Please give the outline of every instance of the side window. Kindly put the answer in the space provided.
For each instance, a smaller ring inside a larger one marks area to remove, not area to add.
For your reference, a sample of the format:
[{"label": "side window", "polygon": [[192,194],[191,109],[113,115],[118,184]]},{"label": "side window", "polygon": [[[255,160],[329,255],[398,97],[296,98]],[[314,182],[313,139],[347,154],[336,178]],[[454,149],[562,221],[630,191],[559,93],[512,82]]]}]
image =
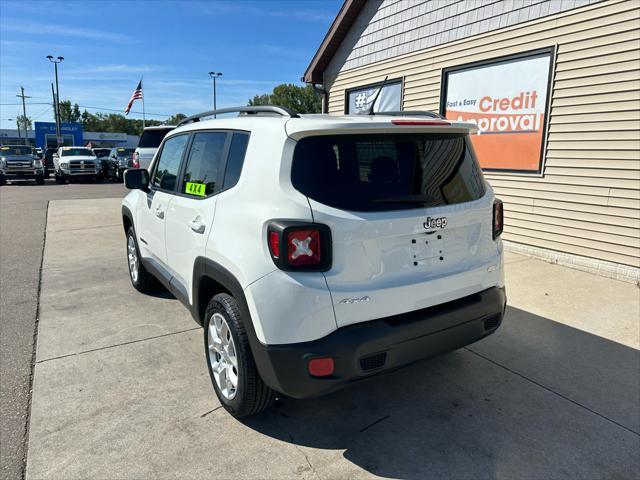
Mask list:
[{"label": "side window", "polygon": [[163,144],[161,155],[157,163],[157,166],[152,181],[152,185],[159,188],[169,190],[174,190],[182,156],[188,139],[188,135],[180,135],[169,139]]},{"label": "side window", "polygon": [[228,188],[236,184],[240,176],[244,160],[249,138],[249,135],[244,133],[234,133],[227,161],[223,185],[223,188]]},{"label": "side window", "polygon": [[224,149],[228,134],[225,132],[201,132],[194,135],[185,170],[182,185],[182,191],[187,194],[201,197],[210,195],[220,190],[221,186],[217,184],[224,153]]}]

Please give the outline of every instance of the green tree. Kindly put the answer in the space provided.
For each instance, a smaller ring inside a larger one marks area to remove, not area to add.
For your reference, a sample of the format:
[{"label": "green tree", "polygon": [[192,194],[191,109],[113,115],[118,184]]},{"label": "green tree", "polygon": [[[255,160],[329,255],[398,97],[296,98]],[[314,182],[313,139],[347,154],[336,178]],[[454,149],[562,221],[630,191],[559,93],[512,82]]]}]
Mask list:
[{"label": "green tree", "polygon": [[72,106],[70,100],[66,100],[59,102],[60,116],[60,122],[77,122],[81,120],[81,115],[79,107],[77,103]]},{"label": "green tree", "polygon": [[176,125],[181,121],[187,117],[185,114],[181,113],[177,113],[168,118],[165,122],[168,125]]},{"label": "green tree", "polygon": [[280,84],[274,88],[271,94],[255,95],[247,104],[251,106],[266,105],[277,105],[286,107],[298,113],[321,113],[321,97],[310,84],[303,87],[292,84]]},{"label": "green tree", "polygon": [[18,115],[16,119],[16,122],[21,132],[23,132],[32,128],[32,122],[31,118],[28,117],[23,115]]},{"label": "green tree", "polygon": [[[107,114],[103,113],[98,113],[92,114],[85,110],[80,116],[84,131],[104,132],[125,133],[132,135],[141,135],[143,128],[143,122],[139,119],[128,119],[124,115],[111,113]],[[146,120],[146,126],[160,125],[162,122],[155,120]]]}]

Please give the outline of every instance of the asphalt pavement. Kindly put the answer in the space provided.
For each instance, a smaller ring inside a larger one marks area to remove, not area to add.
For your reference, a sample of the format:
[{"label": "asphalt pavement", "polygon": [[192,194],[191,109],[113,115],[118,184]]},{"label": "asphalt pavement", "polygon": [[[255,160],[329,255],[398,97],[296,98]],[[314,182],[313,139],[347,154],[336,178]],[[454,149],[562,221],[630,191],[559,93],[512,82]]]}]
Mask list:
[{"label": "asphalt pavement", "polygon": [[[13,480],[23,478],[26,458],[27,422],[29,411],[34,339],[38,306],[38,296],[40,285],[40,276],[48,201],[54,199],[72,199],[115,197],[123,197],[127,190],[120,184],[109,183],[97,184],[89,183],[60,185],[50,180],[42,187],[32,182],[0,186],[0,419],[0,478]],[[71,237],[68,248],[73,248],[73,241]]]}]

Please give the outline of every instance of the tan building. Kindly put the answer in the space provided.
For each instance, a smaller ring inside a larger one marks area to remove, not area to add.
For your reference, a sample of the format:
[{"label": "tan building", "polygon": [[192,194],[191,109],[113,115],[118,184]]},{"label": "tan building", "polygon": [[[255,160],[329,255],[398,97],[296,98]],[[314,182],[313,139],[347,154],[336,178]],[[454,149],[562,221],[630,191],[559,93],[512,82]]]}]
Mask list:
[{"label": "tan building", "polygon": [[627,281],[640,282],[640,1],[636,0],[346,0],[303,77],[324,91],[324,110],[336,114],[365,112],[384,79],[388,77],[374,110],[432,110],[448,117],[477,122],[481,134],[472,139],[485,174],[505,204],[505,240],[510,249]]}]

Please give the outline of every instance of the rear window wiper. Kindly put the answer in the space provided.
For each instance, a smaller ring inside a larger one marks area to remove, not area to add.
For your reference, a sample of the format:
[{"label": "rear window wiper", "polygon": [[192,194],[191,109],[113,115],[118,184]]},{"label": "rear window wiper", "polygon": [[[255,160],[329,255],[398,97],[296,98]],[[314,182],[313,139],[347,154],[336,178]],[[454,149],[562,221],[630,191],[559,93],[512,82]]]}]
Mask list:
[{"label": "rear window wiper", "polygon": [[395,196],[385,197],[373,200],[374,203],[413,203],[418,204],[437,203],[439,199],[426,195],[405,195],[401,196]]}]

